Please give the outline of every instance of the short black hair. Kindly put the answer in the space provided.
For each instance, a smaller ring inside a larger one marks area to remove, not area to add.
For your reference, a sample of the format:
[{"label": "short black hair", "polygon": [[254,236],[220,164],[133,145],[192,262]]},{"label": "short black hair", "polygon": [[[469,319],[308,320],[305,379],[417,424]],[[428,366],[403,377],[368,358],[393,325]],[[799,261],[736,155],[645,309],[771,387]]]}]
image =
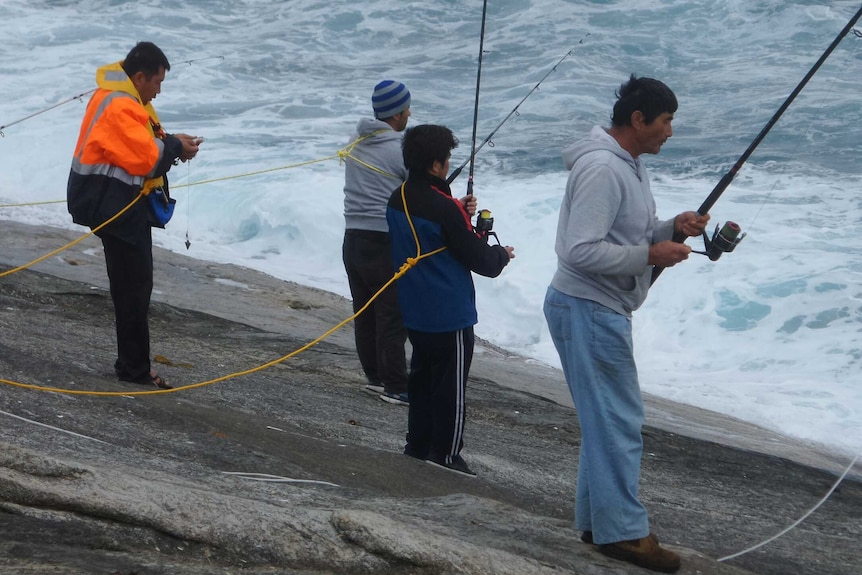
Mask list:
[{"label": "short black hair", "polygon": [[677,99],[671,89],[659,80],[648,78],[637,78],[633,73],[627,82],[622,84],[616,94],[617,100],[613,108],[613,114],[611,120],[613,126],[624,126],[631,125],[631,117],[634,111],[641,111],[644,116],[645,123],[649,124],[663,113],[675,113],[678,107]]},{"label": "short black hair", "polygon": [[405,166],[408,170],[423,173],[427,172],[432,168],[435,161],[443,163],[449,158],[451,150],[458,146],[458,140],[446,126],[425,124],[406,129],[402,144],[402,155]]},{"label": "short black hair", "polygon": [[151,42],[142,41],[135,45],[130,51],[123,62],[122,66],[129,78],[138,72],[143,72],[147,79],[159,73],[161,68],[170,71],[170,64],[167,58],[161,49]]}]

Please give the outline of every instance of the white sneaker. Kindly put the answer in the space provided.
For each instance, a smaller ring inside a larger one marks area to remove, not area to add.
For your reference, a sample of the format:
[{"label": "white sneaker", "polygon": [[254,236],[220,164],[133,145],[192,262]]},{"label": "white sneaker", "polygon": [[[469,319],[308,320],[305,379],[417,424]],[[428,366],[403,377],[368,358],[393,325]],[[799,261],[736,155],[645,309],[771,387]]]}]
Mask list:
[{"label": "white sneaker", "polygon": [[385,392],[380,394],[380,399],[389,403],[400,405],[409,406],[409,401],[407,393],[396,394],[392,393]]},{"label": "white sneaker", "polygon": [[385,388],[381,385],[372,384],[368,384],[363,387],[363,391],[370,394],[375,395],[379,395],[385,392]]}]

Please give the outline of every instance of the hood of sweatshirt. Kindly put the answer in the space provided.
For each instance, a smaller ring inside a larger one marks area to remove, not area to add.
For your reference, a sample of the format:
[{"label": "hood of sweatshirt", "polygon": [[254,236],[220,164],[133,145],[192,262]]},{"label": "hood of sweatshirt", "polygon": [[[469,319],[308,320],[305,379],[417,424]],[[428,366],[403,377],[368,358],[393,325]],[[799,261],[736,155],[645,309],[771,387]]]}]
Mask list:
[{"label": "hood of sweatshirt", "polygon": [[612,153],[627,164],[638,179],[643,181],[644,175],[642,162],[632,157],[630,153],[623,149],[613,137],[603,128],[599,126],[594,126],[588,136],[576,142],[562,151],[562,159],[567,170],[571,170],[578,160],[588,153],[601,150]]},{"label": "hood of sweatshirt", "polygon": [[397,132],[388,124],[382,120],[370,118],[363,118],[357,123],[356,130],[359,137],[366,137],[375,135],[374,142],[386,142],[392,140],[400,140],[403,136],[403,132]]}]

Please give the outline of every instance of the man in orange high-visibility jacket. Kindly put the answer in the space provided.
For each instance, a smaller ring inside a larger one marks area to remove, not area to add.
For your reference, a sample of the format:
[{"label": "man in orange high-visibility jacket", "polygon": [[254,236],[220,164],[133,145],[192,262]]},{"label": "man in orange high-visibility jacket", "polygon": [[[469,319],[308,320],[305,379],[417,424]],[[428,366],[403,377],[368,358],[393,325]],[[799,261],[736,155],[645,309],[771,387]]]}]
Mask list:
[{"label": "man in orange high-visibility jacket", "polygon": [[[169,199],[166,173],[177,160],[187,161],[195,157],[202,139],[184,134],[166,135],[150,102],[158,94],[170,64],[161,49],[149,42],[140,42],[130,51],[125,60],[100,68],[96,75],[98,88],[87,105],[75,151],[67,187],[67,205],[75,223],[95,228],[105,223],[134,201],[139,194],[159,193]],[[170,389],[170,385],[151,369],[148,312],[153,285],[152,226],[165,227],[153,217],[148,198],[141,198],[115,220],[95,233],[102,239],[115,315],[117,339],[116,374],[120,380]]]}]

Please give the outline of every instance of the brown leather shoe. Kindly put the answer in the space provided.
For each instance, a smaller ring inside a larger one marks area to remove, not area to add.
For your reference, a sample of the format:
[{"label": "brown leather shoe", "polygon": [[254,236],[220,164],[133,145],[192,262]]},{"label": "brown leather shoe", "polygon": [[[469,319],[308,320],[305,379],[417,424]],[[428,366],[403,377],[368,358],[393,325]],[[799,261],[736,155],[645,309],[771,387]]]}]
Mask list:
[{"label": "brown leather shoe", "polygon": [[[591,545],[594,545],[593,535],[592,531],[587,530],[582,532],[580,536],[580,540],[584,543]],[[655,534],[651,532],[648,537],[654,540],[657,545],[659,541]]]},{"label": "brown leather shoe", "polygon": [[675,553],[660,546],[654,536],[651,535],[640,539],[599,545],[599,550],[602,554],[619,560],[626,561],[651,570],[666,573],[673,573],[679,570],[681,564],[679,556]]}]

